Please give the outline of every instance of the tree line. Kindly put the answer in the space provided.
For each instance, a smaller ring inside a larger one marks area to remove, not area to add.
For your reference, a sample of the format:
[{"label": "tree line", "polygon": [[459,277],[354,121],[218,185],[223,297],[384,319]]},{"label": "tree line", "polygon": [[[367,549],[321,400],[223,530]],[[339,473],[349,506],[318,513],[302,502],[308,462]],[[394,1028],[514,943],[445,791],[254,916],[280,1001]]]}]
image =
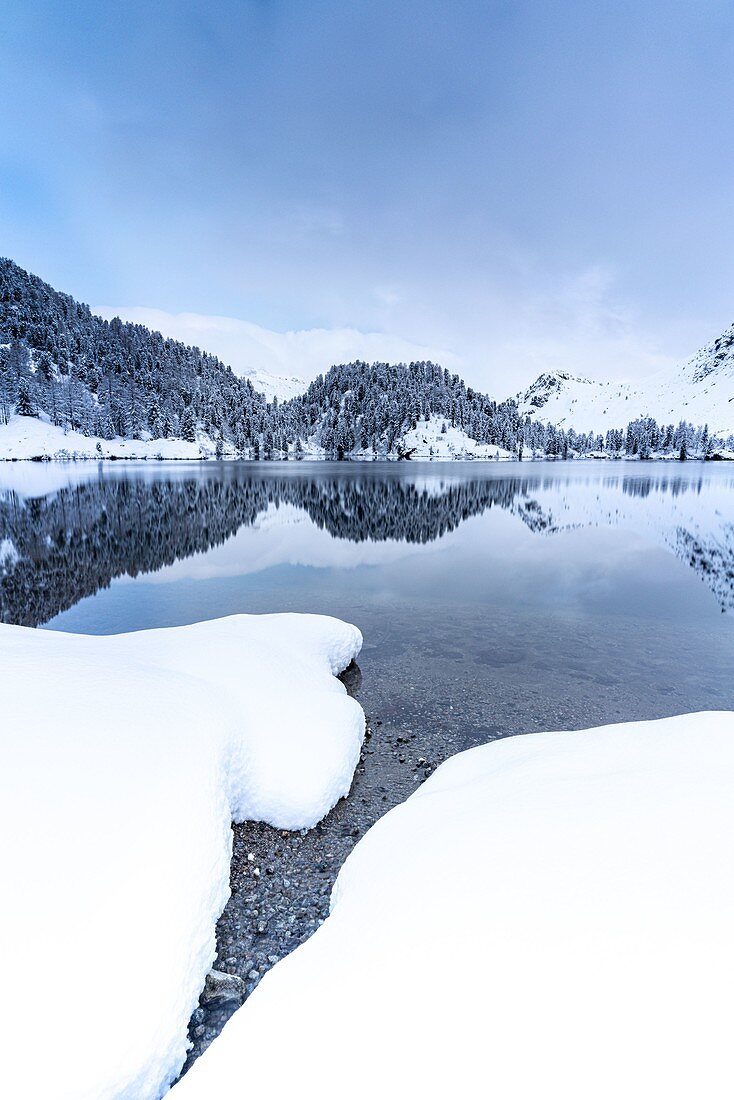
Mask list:
[{"label": "tree line", "polygon": [[90,437],[148,439],[180,438],[194,443],[201,433],[213,441],[220,455],[226,449],[247,458],[301,457],[318,449],[328,457],[340,459],[356,454],[378,457],[401,454],[405,435],[429,418],[439,418],[443,429],[458,428],[478,444],[495,445],[520,458],[534,456],[565,458],[588,454],[633,455],[643,459],[659,454],[706,458],[725,448],[734,449],[734,439],[711,436],[707,427],[685,423],[662,425],[644,417],[602,434],[563,429],[521,415],[515,400],[496,401],[469,386],[457,375],[429,361],[400,364],[356,362],[332,366],[301,394],[281,404],[276,398],[270,403],[216,357],[138,325],[95,317],[88,307],[59,292],[6,258],[0,261],[0,425],[14,414],[41,417],[66,431],[74,430]]}]

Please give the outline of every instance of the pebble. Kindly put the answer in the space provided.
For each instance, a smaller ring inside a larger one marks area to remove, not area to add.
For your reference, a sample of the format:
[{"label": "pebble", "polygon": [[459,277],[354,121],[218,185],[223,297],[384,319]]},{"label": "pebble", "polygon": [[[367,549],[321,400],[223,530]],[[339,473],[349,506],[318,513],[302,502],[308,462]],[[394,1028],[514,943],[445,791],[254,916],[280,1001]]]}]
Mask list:
[{"label": "pebble", "polygon": [[362,748],[363,765],[357,772],[349,798],[340,800],[324,821],[310,831],[289,832],[254,823],[235,825],[231,877],[231,897],[218,923],[219,963],[240,981],[245,990],[241,998],[228,1001],[202,998],[191,1020],[189,1034],[193,1044],[186,1067],[203,1051],[268,970],[318,929],[328,916],[331,892],[338,870],[361,836],[386,811],[387,805],[400,802],[436,768],[434,762],[454,751],[446,743],[445,732],[428,725],[418,740],[409,728],[377,719],[368,731],[370,743]]}]

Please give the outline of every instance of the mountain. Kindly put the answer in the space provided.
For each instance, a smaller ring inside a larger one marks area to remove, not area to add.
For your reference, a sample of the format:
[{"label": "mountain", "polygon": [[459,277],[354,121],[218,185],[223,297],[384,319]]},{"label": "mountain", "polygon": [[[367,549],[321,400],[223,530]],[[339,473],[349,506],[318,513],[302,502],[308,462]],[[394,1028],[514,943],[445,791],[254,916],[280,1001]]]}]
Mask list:
[{"label": "mountain", "polygon": [[0,425],[15,415],[40,418],[52,427],[106,440],[115,438],[160,439],[176,437],[193,443],[200,432],[212,439],[244,447],[253,427],[265,416],[266,402],[249,381],[238,378],[219,359],[136,324],[102,319],[92,314],[88,307],[57,291],[10,260],[0,258]]},{"label": "mountain", "polygon": [[[500,446],[510,453],[520,426],[514,403],[497,403],[467,386],[458,376],[432,363],[393,364],[360,362],[335,366],[302,391],[300,380],[257,373],[242,379],[215,357],[138,324],[97,317],[86,307],[6,259],[0,261],[0,457],[72,456],[77,457],[197,457],[201,453],[233,454],[254,458],[314,454],[338,458],[353,454],[392,455],[431,446],[426,435],[443,436],[433,453],[462,454],[469,444]],[[293,394],[287,401],[269,403],[255,385],[280,395]],[[402,442],[423,418],[428,426],[415,441]],[[132,450],[119,441],[143,442]],[[171,449],[172,439],[190,445]]]},{"label": "mountain", "polygon": [[[245,457],[401,458],[622,457],[733,457],[734,438],[726,439],[727,424],[734,424],[733,330],[702,351],[672,378],[648,382],[649,395],[633,387],[589,382],[560,374],[543,376],[518,400],[497,401],[469,386],[456,374],[430,361],[405,363],[357,362],[336,365],[284,402],[274,396],[302,388],[299,380],[258,373],[242,379],[216,357],[135,323],[95,316],[90,309],[7,260],[0,260],[0,458],[156,458]],[[254,387],[253,380],[273,394],[272,402]]]},{"label": "mountain", "polygon": [[636,383],[598,382],[561,372],[543,374],[525,391],[516,396],[520,414],[562,427],[605,434],[607,430],[620,428],[636,418],[652,417],[661,425],[685,420],[697,425],[708,425],[711,433],[724,437],[734,433],[734,324],[719,337],[701,349],[682,366],[660,371]]},{"label": "mountain", "polygon": [[297,376],[277,375],[263,369],[256,368],[238,371],[238,376],[250,381],[254,389],[265,396],[269,403],[276,397],[281,402],[289,400],[303,393],[307,387],[307,383]]},{"label": "mountain", "polygon": [[422,421],[430,424],[440,421],[439,434],[447,434],[450,428],[457,428],[464,440],[513,449],[520,425],[515,402],[498,403],[467,386],[458,376],[431,362],[397,364],[358,362],[335,366],[311,383],[305,393],[282,406],[275,416],[272,445],[278,450],[284,440],[321,449],[329,455],[342,458],[350,454],[377,455],[400,454],[410,450],[404,439]]}]

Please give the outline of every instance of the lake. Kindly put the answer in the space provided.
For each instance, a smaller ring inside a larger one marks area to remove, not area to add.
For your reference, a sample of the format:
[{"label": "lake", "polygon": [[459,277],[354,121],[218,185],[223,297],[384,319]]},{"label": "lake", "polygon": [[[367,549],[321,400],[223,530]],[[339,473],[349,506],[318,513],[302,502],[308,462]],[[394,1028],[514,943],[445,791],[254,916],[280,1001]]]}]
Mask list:
[{"label": "lake", "polygon": [[[217,924],[217,968],[240,977],[247,997],[274,963],[307,939],[328,915],[330,891],[339,868],[364,832],[387,810],[406,799],[441,762],[460,749],[509,735],[658,717],[700,709],[734,709],[734,469],[726,464],[598,463],[290,464],[0,464],[0,621],[98,634],[180,624],[233,613],[322,612],[355,622],[364,633],[364,650],[342,679],[369,716],[366,739],[349,796],[305,836],[247,821],[234,827],[230,898]],[[213,1041],[239,1002],[200,1002],[190,1021],[190,1063]],[[84,687],[72,683],[59,707],[75,708]]]},{"label": "lake", "polygon": [[5,621],[68,631],[107,633],[179,624],[235,613],[324,612],[358,624],[366,642],[353,685],[367,713],[399,732],[429,726],[442,736],[449,751],[509,734],[663,716],[697,709],[734,707],[734,470],[726,464],[631,463],[291,464],[5,464],[0,471],[0,617]]}]

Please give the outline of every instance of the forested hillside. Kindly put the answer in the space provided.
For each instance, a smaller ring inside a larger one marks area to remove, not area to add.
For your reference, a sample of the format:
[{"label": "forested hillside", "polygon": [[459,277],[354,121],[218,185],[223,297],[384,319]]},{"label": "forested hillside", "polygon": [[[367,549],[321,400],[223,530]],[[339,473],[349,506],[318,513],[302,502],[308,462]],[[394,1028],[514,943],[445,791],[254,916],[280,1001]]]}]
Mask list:
[{"label": "forested hillside", "polygon": [[[256,392],[248,379],[239,378],[218,358],[137,325],[95,317],[88,308],[7,260],[0,260],[0,426],[20,417],[36,417],[54,427],[57,439],[68,431],[103,440],[178,440],[201,445],[202,452],[257,458],[300,457],[317,454],[327,458],[366,457],[521,457],[546,456],[567,458],[579,455],[708,457],[734,449],[734,439],[714,436],[707,427],[682,420],[659,425],[653,417],[642,417],[598,431],[579,432],[575,423],[551,423],[542,402],[529,406],[512,399],[498,402],[472,388],[458,376],[429,361],[400,364],[355,362],[331,367],[302,393],[281,404]],[[11,433],[5,456],[17,457]],[[67,450],[80,454],[78,445]]]},{"label": "forested hillside", "polygon": [[274,440],[266,439],[266,445],[282,450],[284,442],[314,440],[327,452],[342,457],[352,452],[390,453],[398,450],[402,437],[422,420],[432,416],[443,417],[447,423],[461,428],[471,440],[512,449],[521,424],[515,401],[500,404],[467,386],[458,376],[430,362],[398,364],[356,362],[351,364],[335,366],[309,386],[306,392],[283,405],[274,415]]},{"label": "forested hillside", "polygon": [[140,438],[144,432],[155,438],[178,437],[193,441],[198,426],[215,440],[221,437],[244,447],[265,413],[265,398],[255,392],[249,381],[239,379],[214,356],[163,337],[140,325],[103,320],[69,296],[58,292],[8,259],[0,260],[0,406],[0,422],[6,422],[15,410],[22,415],[46,414],[52,424],[109,440],[116,436]]}]

